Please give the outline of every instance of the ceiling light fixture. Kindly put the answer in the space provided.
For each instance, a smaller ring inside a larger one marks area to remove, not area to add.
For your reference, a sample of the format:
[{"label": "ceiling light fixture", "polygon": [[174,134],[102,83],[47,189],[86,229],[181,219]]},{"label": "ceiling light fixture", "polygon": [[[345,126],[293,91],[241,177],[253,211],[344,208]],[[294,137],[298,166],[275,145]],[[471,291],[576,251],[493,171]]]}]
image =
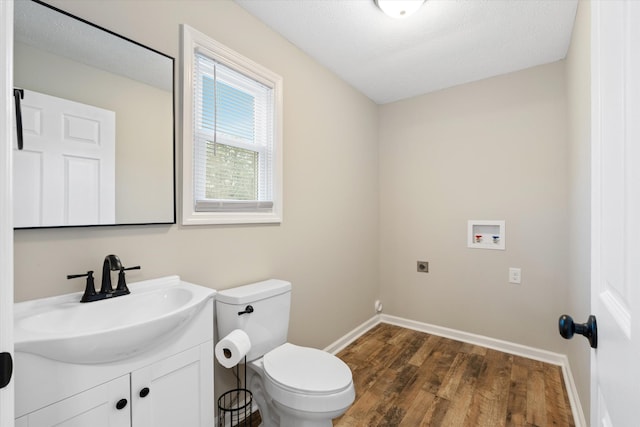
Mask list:
[{"label": "ceiling light fixture", "polygon": [[386,14],[391,17],[396,18],[405,18],[415,12],[421,7],[425,0],[374,0],[375,4]]}]

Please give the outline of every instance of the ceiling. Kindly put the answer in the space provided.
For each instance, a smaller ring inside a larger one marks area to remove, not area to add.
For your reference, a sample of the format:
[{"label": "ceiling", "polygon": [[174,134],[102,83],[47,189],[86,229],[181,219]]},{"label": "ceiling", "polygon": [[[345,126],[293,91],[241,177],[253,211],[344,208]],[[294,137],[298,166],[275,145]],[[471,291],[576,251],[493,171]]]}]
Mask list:
[{"label": "ceiling", "polygon": [[570,41],[578,0],[427,0],[419,11],[405,19],[394,19],[383,14],[371,0],[234,0],[239,5],[378,104],[383,104],[494,76],[560,60],[566,56]]}]

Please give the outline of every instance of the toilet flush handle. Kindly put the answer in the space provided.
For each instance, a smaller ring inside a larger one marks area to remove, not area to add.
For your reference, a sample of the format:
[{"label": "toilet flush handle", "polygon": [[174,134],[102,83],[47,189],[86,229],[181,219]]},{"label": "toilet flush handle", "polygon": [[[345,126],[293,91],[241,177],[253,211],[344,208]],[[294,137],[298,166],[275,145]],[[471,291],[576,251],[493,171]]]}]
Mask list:
[{"label": "toilet flush handle", "polygon": [[245,310],[243,311],[238,312],[238,314],[239,316],[245,314],[249,314],[253,312],[254,310],[252,306],[251,305],[247,305],[245,308]]}]

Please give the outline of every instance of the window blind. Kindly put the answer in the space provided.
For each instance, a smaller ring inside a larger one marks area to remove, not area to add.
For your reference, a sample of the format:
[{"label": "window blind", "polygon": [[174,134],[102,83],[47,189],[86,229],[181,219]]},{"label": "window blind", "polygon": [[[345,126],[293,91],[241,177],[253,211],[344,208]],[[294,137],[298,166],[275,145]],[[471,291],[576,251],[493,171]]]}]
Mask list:
[{"label": "window blind", "polygon": [[196,211],[211,212],[263,212],[273,209],[273,125],[274,113],[273,88],[237,71],[201,52],[196,51],[194,58],[193,76],[194,178],[194,206]]}]

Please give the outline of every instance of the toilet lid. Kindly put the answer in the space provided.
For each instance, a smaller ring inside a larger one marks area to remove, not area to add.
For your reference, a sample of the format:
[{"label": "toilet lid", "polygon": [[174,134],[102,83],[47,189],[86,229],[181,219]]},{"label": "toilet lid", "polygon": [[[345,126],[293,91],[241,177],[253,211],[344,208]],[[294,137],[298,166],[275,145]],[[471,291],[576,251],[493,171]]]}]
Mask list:
[{"label": "toilet lid", "polygon": [[321,350],[293,345],[288,342],[265,354],[263,359],[265,373],[275,382],[282,387],[295,390],[303,391],[307,393],[324,394],[334,393],[345,389],[352,384],[352,376],[350,368],[340,359],[329,353]]}]

